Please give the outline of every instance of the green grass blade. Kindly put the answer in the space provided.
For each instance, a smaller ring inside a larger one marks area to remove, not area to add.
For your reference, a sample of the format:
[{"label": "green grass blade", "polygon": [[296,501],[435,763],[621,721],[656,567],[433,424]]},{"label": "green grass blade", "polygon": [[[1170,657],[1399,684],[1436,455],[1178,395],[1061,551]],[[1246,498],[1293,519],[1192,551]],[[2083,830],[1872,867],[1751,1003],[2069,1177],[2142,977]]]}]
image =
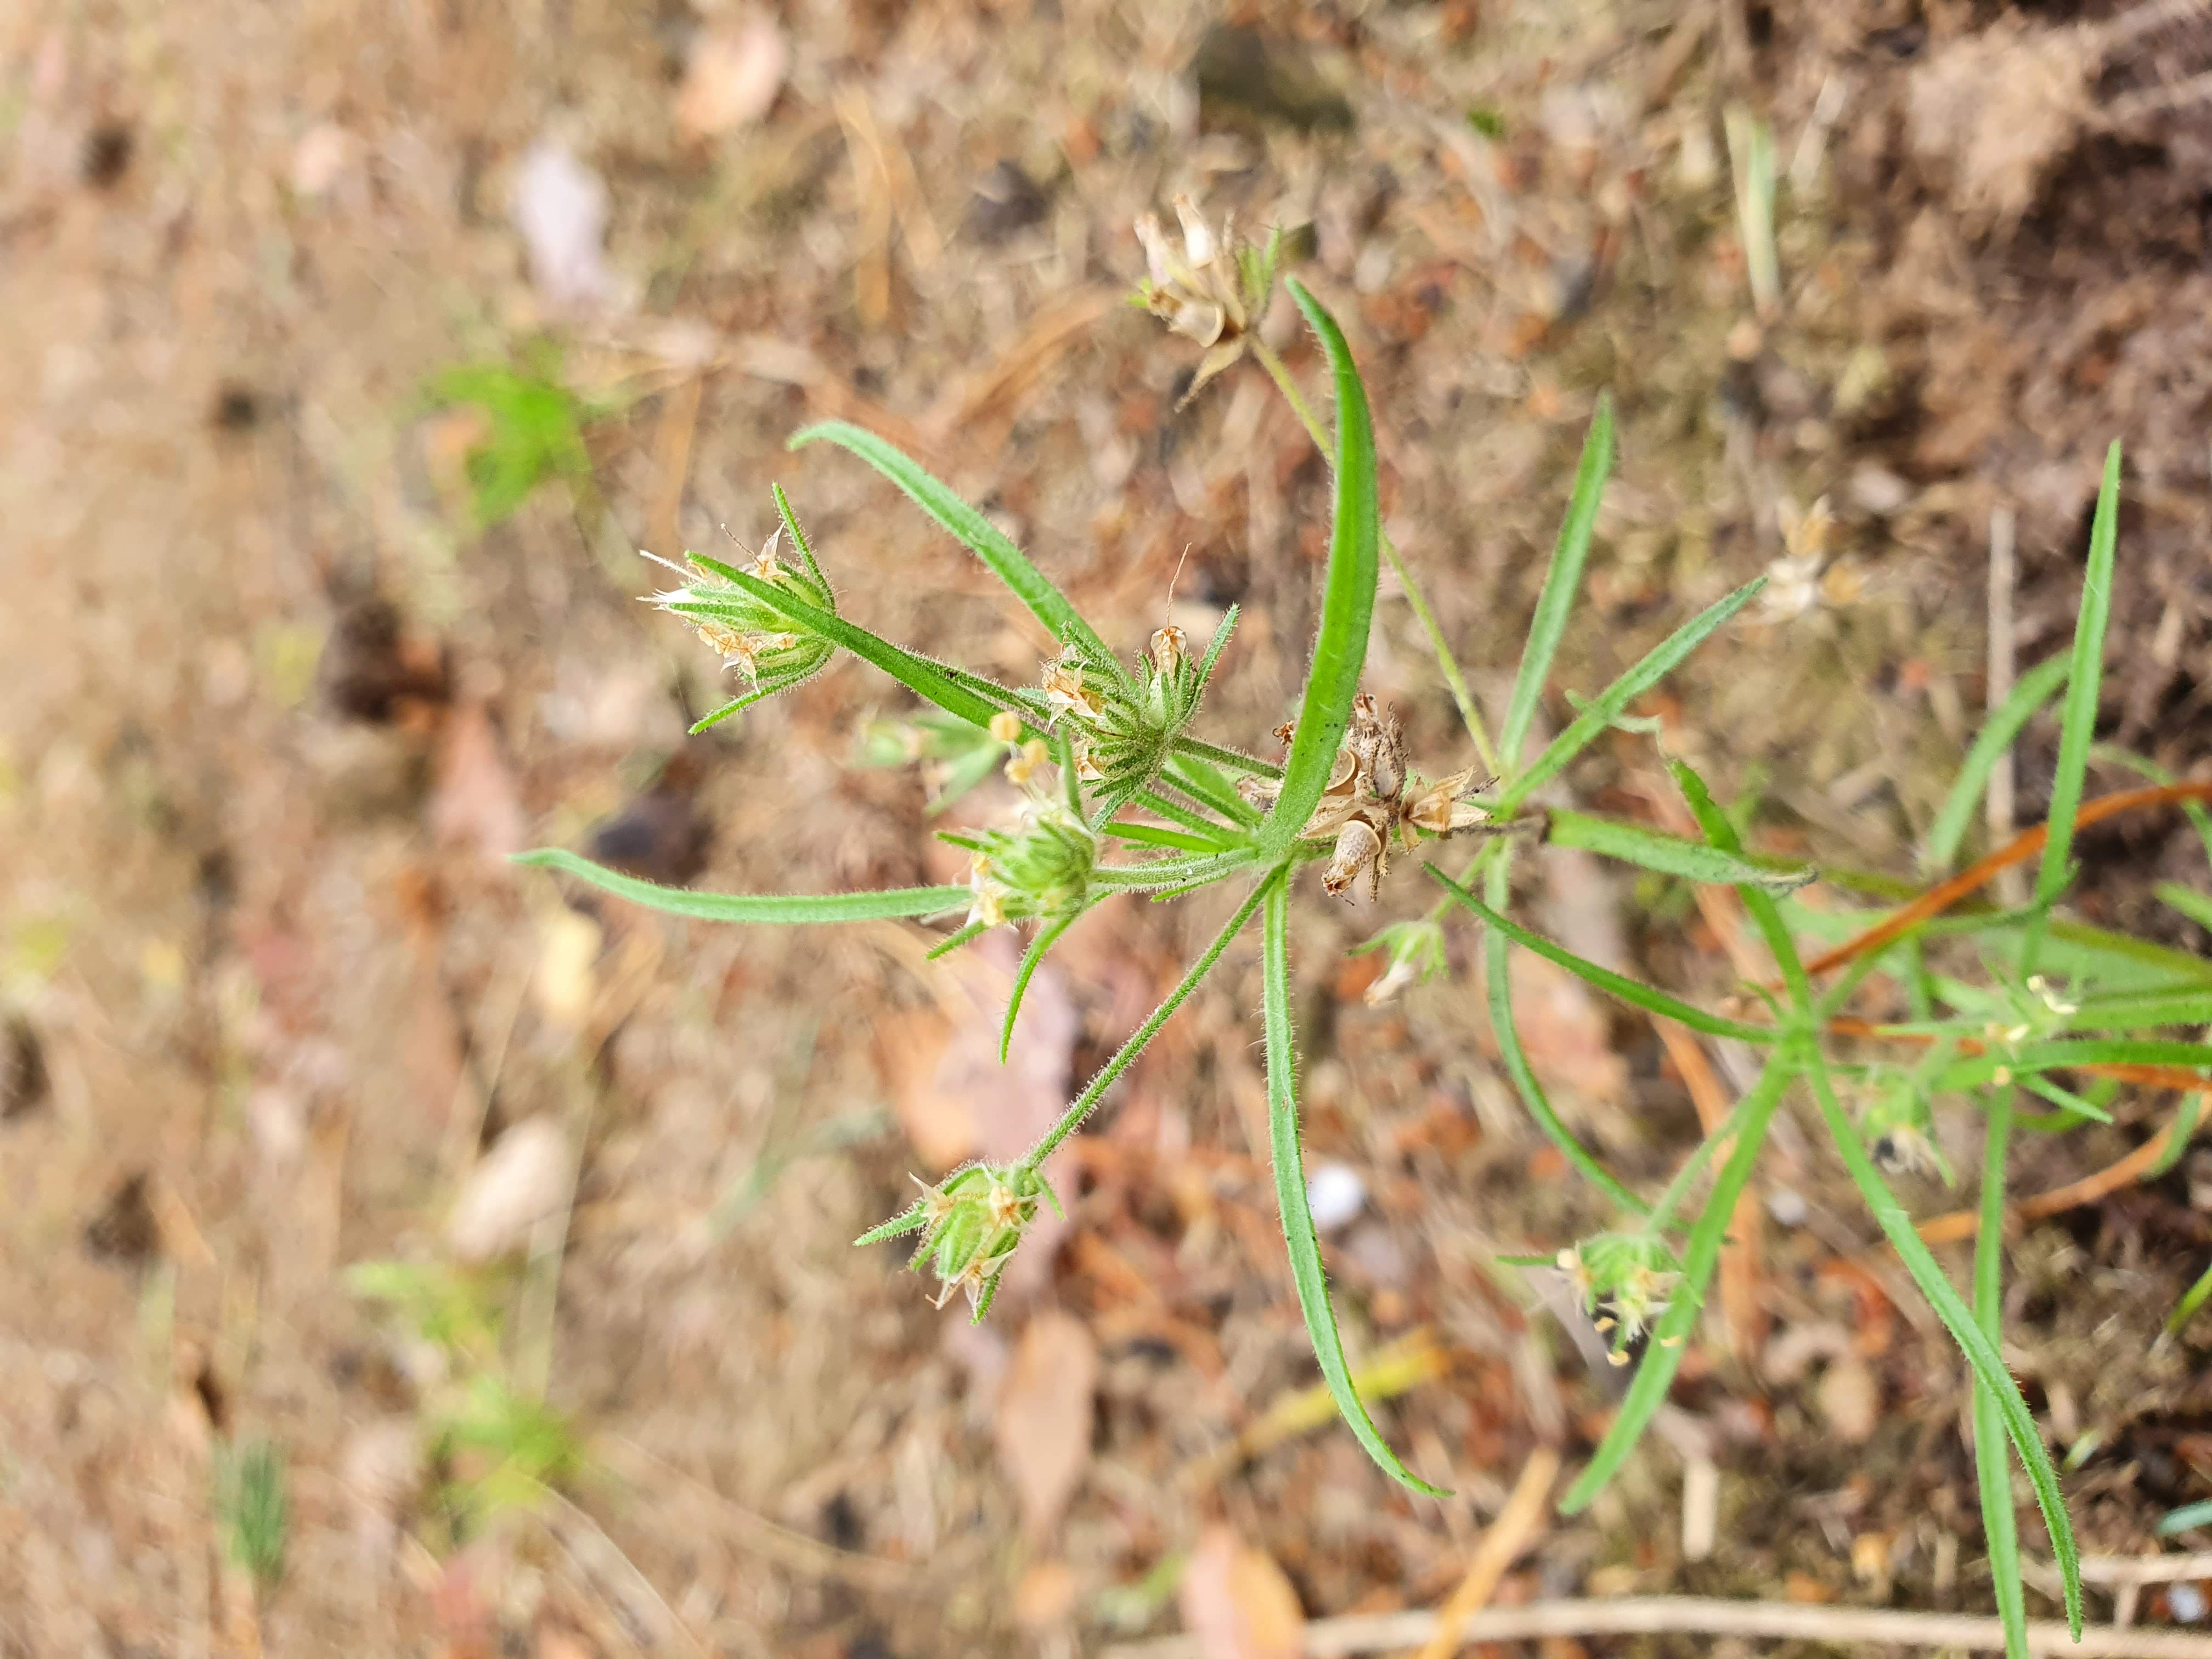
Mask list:
[{"label": "green grass blade", "polygon": [[1500,763],[1510,771],[1516,763],[1578,592],[1595,519],[1614,456],[1613,417],[1610,397],[1600,395],[1578,463],[1570,501],[1545,579],[1516,674],[1500,737]]},{"label": "green grass blade", "polygon": [[[2046,911],[2071,878],[2070,850],[2098,710],[2104,644],[2114,569],[2122,447],[2117,440],[2109,447],[2093,522],[2082,595],[2075,636],[2044,850],[2033,898],[2039,908]],[[2040,947],[2041,927],[2033,922],[2022,948],[2022,971],[2033,969]]]},{"label": "green grass blade", "polygon": [[1528,794],[1558,773],[1635,699],[1660,681],[1702,642],[1752,601],[1766,585],[1764,575],[1734,591],[1675,631],[1594,699],[1527,769],[1511,780],[1499,795],[1497,817],[1508,817]]},{"label": "green grass blade", "polygon": [[1092,872],[1092,885],[1103,889],[1150,890],[1216,880],[1253,862],[1257,855],[1253,848],[1244,846],[1188,859],[1160,860],[1146,864],[1097,866]]},{"label": "green grass blade", "polygon": [[1205,762],[1211,767],[1269,779],[1281,776],[1282,767],[1234,749],[1206,742],[1186,735],[1178,735],[1174,741],[1174,751],[1177,758]]},{"label": "green grass blade", "polygon": [[1346,728],[1365,658],[1377,579],[1379,526],[1373,434],[1364,389],[1344,336],[1335,321],[1302,284],[1291,278],[1285,284],[1323,345],[1334,371],[1338,408],[1334,506],[1330,556],[1324,581],[1320,625],[1279,796],[1259,833],[1261,847],[1271,860],[1286,854],[1320,801]]},{"label": "green grass blade", "polygon": [[1139,791],[1134,798],[1134,804],[1196,835],[1210,838],[1226,847],[1239,838],[1237,830],[1209,818],[1201,812],[1151,789]]},{"label": "green grass blade", "polygon": [[1328,1296],[1320,1253],[1318,1237],[1310,1212],[1300,1146],[1294,1077],[1295,1061],[1287,960],[1288,874],[1287,869],[1274,872],[1263,885],[1263,1007],[1272,1158],[1279,1208],[1298,1298],[1322,1374],[1340,1412],[1376,1465],[1415,1492],[1441,1498],[1450,1494],[1412,1475],[1376,1430],[1354,1386]]},{"label": "green grass blade", "polygon": [[[2090,753],[2091,759],[2118,765],[2157,784],[2168,787],[2180,781],[2172,772],[2152,760],[2112,744],[2093,744]],[[2196,800],[2185,800],[2177,803],[2205,848],[2209,858],[2212,858],[2212,814]]]},{"label": "green grass blade", "polygon": [[[2008,1659],[2027,1659],[2026,1614],[2005,1431],[1996,1397],[1978,1377],[1973,1383],[1972,1417],[1974,1449],[1982,1511],[1998,1608],[2005,1633]],[[1980,1219],[1974,1261],[1974,1316],[1981,1334],[1994,1348],[2002,1343],[2002,1244],[2004,1228],[2005,1153],[2012,1120],[2010,1090],[1996,1090],[1989,1108]]]},{"label": "green grass blade", "polygon": [[984,515],[890,442],[848,422],[832,421],[808,426],[793,435],[787,446],[794,451],[815,441],[830,441],[860,457],[894,483],[930,516],[984,562],[1057,640],[1127,686],[1129,673],[1064,594]]},{"label": "green grass blade", "polygon": [[1819,1108],[1848,1170],[1875,1218],[1909,1273],[1960,1347],[1978,1379],[1988,1389],[2004,1430],[2028,1471],[2060,1570],[2069,1627],[2078,1638],[2082,1614],[2078,1551],[2055,1473],[2033,1420],[1995,1344],[1984,1334],[1917,1232],[1909,1214],[1893,1195],[1869,1156],[1856,1126],[1838,1102],[1823,1066],[1816,1063],[1811,1071]]},{"label": "green grass blade", "polygon": [[2024,673],[2000,708],[1984,724],[1960,769],[1928,834],[1928,847],[1921,860],[1921,868],[1932,872],[1948,870],[1958,859],[1960,848],[1998,762],[2033,715],[2064,684],[2074,665],[2064,657],[2054,657]]},{"label": "green grass blade", "polygon": [[781,925],[849,921],[923,916],[966,908],[972,896],[965,886],[945,886],[823,895],[755,895],[705,892],[674,888],[621,874],[565,849],[544,848],[514,855],[514,863],[562,871],[611,893],[655,909],[703,921]]},{"label": "green grass blade", "polygon": [[1041,928],[1024,954],[1013,981],[1003,1023],[999,1057],[1003,1066],[1008,1058],[1012,1031],[1030,981],[1048,951],[1079,918],[1080,911],[1052,920]]},{"label": "green grass blade", "polygon": [[1792,1069],[1784,1052],[1773,1053],[1738,1110],[1736,1139],[1691,1231],[1682,1255],[1682,1279],[1668,1308],[1655,1326],[1636,1374],[1615,1417],[1589,1464],[1561,1500],[1562,1510],[1578,1513],[1603,1488],[1631,1451],[1664,1400],[1701,1309],[1702,1297],[1716,1268],[1730,1219],[1755,1164],[1772,1115],[1788,1086]]},{"label": "green grass blade", "polygon": [[1701,883],[1721,884],[1755,884],[1778,893],[1788,893],[1816,879],[1819,872],[1808,866],[1784,861],[1765,864],[1741,854],[1639,826],[1597,817],[1562,808],[1550,812],[1547,844],[1582,849],[1664,874]]},{"label": "green grass blade", "polygon": [[1725,1018],[1587,960],[1516,923],[1477,898],[1431,862],[1425,866],[1459,903],[1480,918],[1491,929],[1565,969],[1608,994],[1694,1030],[1756,1043],[1771,1043],[1778,1035],[1773,1028]]},{"label": "green grass blade", "polygon": [[[1579,1141],[1551,1104],[1521,1045],[1511,1006],[1509,940],[1505,933],[1492,927],[1484,936],[1486,995],[1488,1014],[1506,1071],[1528,1111],[1544,1133],[1584,1178],[1604,1192],[1626,1212],[1640,1216],[1648,1215],[1650,1207],[1607,1170]],[[1510,860],[1500,854],[1486,872],[1486,890],[1493,905],[1505,902],[1510,882]]]}]

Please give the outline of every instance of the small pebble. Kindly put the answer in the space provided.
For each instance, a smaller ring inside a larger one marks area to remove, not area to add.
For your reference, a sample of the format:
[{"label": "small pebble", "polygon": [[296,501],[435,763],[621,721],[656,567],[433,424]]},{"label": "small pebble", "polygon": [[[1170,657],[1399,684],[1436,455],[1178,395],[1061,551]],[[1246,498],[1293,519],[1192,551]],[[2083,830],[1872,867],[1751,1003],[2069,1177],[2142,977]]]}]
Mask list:
[{"label": "small pebble", "polygon": [[1358,1216],[1366,1203],[1364,1183],[1357,1172],[1346,1165],[1334,1163],[1318,1165],[1308,1179],[1308,1201],[1315,1226],[1324,1236],[1340,1229]]},{"label": "small pebble", "polygon": [[1809,1208],[1802,1196],[1790,1188],[1779,1188],[1770,1193],[1766,1201],[1770,1214],[1778,1224],[1786,1228],[1795,1228],[1802,1224],[1807,1218]]},{"label": "small pebble", "polygon": [[2208,1604],[2205,1594],[2194,1583],[2182,1582],[2168,1587],[2166,1596],[2169,1613],[2177,1623],[2193,1624],[2202,1621],[2207,1615]]}]

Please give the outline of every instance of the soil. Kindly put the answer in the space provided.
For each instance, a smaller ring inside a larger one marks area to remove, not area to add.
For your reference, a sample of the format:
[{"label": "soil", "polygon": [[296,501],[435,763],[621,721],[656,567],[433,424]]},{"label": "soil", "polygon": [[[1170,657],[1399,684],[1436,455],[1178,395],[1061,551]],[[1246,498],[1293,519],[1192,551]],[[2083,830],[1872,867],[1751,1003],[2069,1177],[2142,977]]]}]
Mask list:
[{"label": "soil", "polygon": [[[904,923],[802,935],[649,915],[505,860],[537,844],[706,889],[823,890],[960,879],[920,769],[854,763],[871,718],[906,711],[880,677],[848,661],[797,692],[687,739],[726,691],[684,630],[635,602],[659,582],[635,549],[752,544],[781,481],[853,613],[920,649],[1026,681],[1043,636],[903,499],[827,445],[786,453],[806,422],[836,416],[893,436],[982,505],[1114,640],[1243,607],[1206,734],[1256,749],[1294,704],[1327,545],[1329,482],[1255,365],[1183,404],[1188,345],[1123,305],[1143,256],[1130,228],[1186,191],[1243,227],[1310,226],[1301,271],[1351,335],[1376,412],[1388,526],[1431,596],[1480,697],[1500,707],[1583,436],[1601,391],[1620,415],[1621,459],[1545,719],[1782,553],[1783,503],[1837,517],[1818,603],[1716,637],[1647,711],[1720,792],[1758,788],[1758,838],[1815,860],[1910,877],[1986,698],[1991,515],[2018,525],[2013,637],[2023,668],[2066,647],[2106,444],[2126,447],[2102,735],[2181,775],[2212,767],[2212,21],[2198,7],[840,4],[797,0],[774,15],[781,62],[746,57],[743,16],[568,0],[521,6],[33,5],[0,22],[0,1653],[1087,1653],[1180,1626],[1171,1571],[1212,1523],[1274,1564],[1298,1610],[1320,1617],[1434,1604],[1532,1450],[1557,1444],[1572,1468],[1601,1433],[1620,1379],[1564,1304],[1525,1306],[1496,1253],[1548,1252],[1607,1223],[1513,1105],[1456,929],[1453,972],[1378,1007],[1349,955],[1429,898],[1410,860],[1374,908],[1302,893],[1295,922],[1309,1159],[1347,1166],[1364,1214],[1331,1237],[1348,1344],[1412,1341],[1426,1378],[1382,1408],[1385,1432],[1456,1497],[1418,1501],[1332,1425],[1223,1453],[1315,1376],[1273,1214],[1248,940],[1191,1001],[1083,1137],[1062,1176],[1071,1213],[980,1328],[850,1239],[906,1201],[908,1171],[1006,1145],[1049,1117],[1222,924],[1225,899],[1112,903],[1072,934],[1034,993],[1016,1065],[971,1052],[1011,958],[924,962]],[[1878,1241],[1811,1116],[1785,1121],[1753,1189],[1767,1218],[1746,1328],[1709,1314],[1671,1406],[1612,1489],[1586,1515],[1553,1517],[1499,1598],[1678,1592],[1990,1612],[1964,1370]],[[2207,1172],[2185,1158],[2008,1240],[2008,1356],[2057,1448],[2084,1550],[2133,1555],[2212,1481],[2212,1381],[2160,1322],[2203,1268]],[[409,1447],[437,1381],[422,1347],[347,1287],[372,1260],[436,1261],[447,1213],[503,1132],[534,1118],[580,1148],[565,1227],[537,1232],[515,1317],[553,1356],[547,1395],[586,1438],[566,1495],[483,1529],[465,1548],[415,1489]],[[1563,1104],[1626,1180],[1663,1181],[1698,1119],[1676,1065],[1646,1026],[1537,976],[1539,1057]],[[483,435],[423,389],[454,363],[557,359],[587,406],[588,470],[479,529],[459,458]],[[1523,859],[1528,909],[1549,929],[1690,995],[1729,990],[1725,941],[1579,854]],[[2203,844],[2179,818],[2130,819],[2083,844],[2077,908],[2201,953],[2212,939],[2151,896],[2160,881],[2204,889]],[[210,1506],[210,1462],[227,1439],[283,1449],[291,1520],[283,1577],[243,1604]],[[532,267],[509,217],[536,145],[557,145],[604,182],[605,269]],[[1409,609],[1385,580],[1370,688],[1432,772],[1465,764],[1465,740]],[[1755,317],[1723,112],[1747,102],[1771,124],[1783,173],[1778,304]],[[2023,1139],[2021,1191],[2061,1187],[2140,1145],[2172,1101],[2124,1093],[2117,1123]],[[1642,817],[1662,780],[1650,740],[1624,735],[1577,764],[1559,798]],[[748,72],[781,72],[766,112],[708,136],[686,68],[710,38]],[[1713,1549],[1686,1559],[1686,1455],[1720,1469]],[[2055,724],[2031,725],[2017,820],[2045,806]],[[1591,1640],[1547,1653],[1717,1650],[1704,1638]],[[1262,325],[1318,385],[1287,304]],[[995,782],[951,819],[981,822],[1011,798]]]}]

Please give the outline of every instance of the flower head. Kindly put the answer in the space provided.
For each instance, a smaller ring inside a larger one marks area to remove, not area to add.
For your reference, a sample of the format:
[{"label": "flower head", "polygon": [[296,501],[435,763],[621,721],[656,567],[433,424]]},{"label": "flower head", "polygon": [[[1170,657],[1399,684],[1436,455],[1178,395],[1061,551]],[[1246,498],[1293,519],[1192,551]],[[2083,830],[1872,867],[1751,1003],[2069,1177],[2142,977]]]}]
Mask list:
[{"label": "flower head", "polygon": [[1937,1176],[1948,1186],[1956,1186],[1956,1174],[1934,1139],[1932,1111],[1926,1094],[1909,1078],[1899,1078],[1884,1085],[1863,1110],[1859,1127],[1875,1162],[1887,1173]]},{"label": "flower head", "polygon": [[[683,585],[646,596],[646,601],[686,621],[728,668],[741,670],[756,688],[782,690],[814,672],[834,655],[836,646],[789,616],[773,601],[783,598],[817,611],[836,614],[836,599],[804,541],[793,535],[804,563],[786,563],[778,556],[783,532],[781,526],[741,571],[689,551],[682,565],[647,552],[643,556],[686,578]],[[772,592],[766,596],[746,582],[761,583]]]},{"label": "flower head", "polygon": [[1443,930],[1439,921],[1426,917],[1389,925],[1358,951],[1381,950],[1386,953],[1386,971],[1364,992],[1363,1000],[1369,1006],[1380,1006],[1410,984],[1427,981],[1443,972],[1447,965]]},{"label": "flower head", "polygon": [[1040,1174],[1022,1165],[995,1166],[978,1164],[958,1169],[935,1187],[916,1181],[921,1194],[908,1209],[854,1241],[863,1245],[918,1231],[921,1237],[908,1266],[915,1271],[929,1263],[940,1282],[936,1304],[941,1308],[956,1291],[966,1294],[976,1322],[988,1312],[1004,1270],[1044,1202],[1058,1212],[1059,1203]]},{"label": "flower head", "polygon": [[1573,1283],[1583,1310],[1595,1317],[1599,1330],[1612,1335],[1610,1358],[1615,1365],[1627,1363],[1627,1348],[1647,1331],[1668,1309],[1672,1292],[1680,1276],[1682,1265],[1662,1239],[1649,1234],[1606,1233],[1560,1251],[1556,1261]]},{"label": "flower head", "polygon": [[1186,194],[1173,201],[1181,231],[1181,246],[1172,241],[1157,217],[1150,213],[1139,216],[1134,228],[1146,253],[1147,273],[1132,298],[1178,333],[1206,349],[1182,401],[1187,404],[1206,382],[1235,362],[1249,348],[1249,334],[1271,296],[1280,234],[1272,234],[1263,249],[1240,244],[1227,222],[1217,234]]},{"label": "flower head", "polygon": [[1088,893],[1097,852],[1096,836],[1083,821],[1058,802],[1035,799],[1026,809],[1022,822],[1012,830],[988,830],[964,842],[971,851],[969,924],[990,927],[1035,917],[1060,917],[1080,908]]}]

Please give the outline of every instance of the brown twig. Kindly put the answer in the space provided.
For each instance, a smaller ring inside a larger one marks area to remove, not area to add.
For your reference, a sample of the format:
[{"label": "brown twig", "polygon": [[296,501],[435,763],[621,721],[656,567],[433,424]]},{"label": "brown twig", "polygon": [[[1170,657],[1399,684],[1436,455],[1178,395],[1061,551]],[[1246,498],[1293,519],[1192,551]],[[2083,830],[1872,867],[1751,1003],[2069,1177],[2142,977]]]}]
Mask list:
[{"label": "brown twig", "polygon": [[1552,1448],[1540,1445],[1531,1453],[1506,1504],[1478,1546],[1459,1586],[1437,1616],[1436,1628],[1422,1648],[1418,1659],[1449,1659],[1470,1617],[1486,1607],[1509,1566],[1540,1534],[1544,1528],[1546,1503],[1559,1468],[1559,1456]]},{"label": "brown twig", "polygon": [[[1831,1645],[1942,1648],[2002,1652],[2006,1640],[1998,1619],[1771,1601],[1746,1601],[1692,1597],[1651,1596],[1538,1602],[1485,1611],[1468,1640],[1490,1644],[1578,1636],[1670,1634],[1806,1641]],[[2027,1651],[2057,1659],[2212,1659],[2212,1635],[2106,1626],[2086,1626],[2077,1645],[2063,1623],[2037,1620],[2027,1625]],[[1350,1616],[1307,1624],[1300,1650],[1310,1659],[1337,1659],[1413,1645],[1431,1638],[1440,1620],[1437,1613],[1419,1611]],[[1177,1636],[1106,1649],[1103,1659],[1204,1659],[1205,1650],[1194,1637]]]}]

